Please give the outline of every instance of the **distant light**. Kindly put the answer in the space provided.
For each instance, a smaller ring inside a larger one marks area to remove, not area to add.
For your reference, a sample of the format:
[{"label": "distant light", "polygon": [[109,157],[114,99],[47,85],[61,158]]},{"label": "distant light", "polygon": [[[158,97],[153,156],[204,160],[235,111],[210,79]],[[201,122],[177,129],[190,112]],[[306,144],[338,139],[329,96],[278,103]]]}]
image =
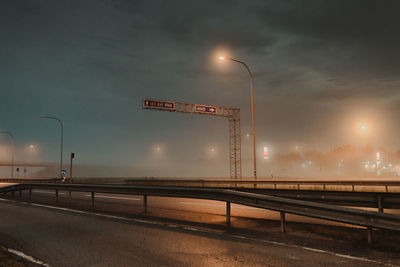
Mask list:
[{"label": "distant light", "polygon": [[30,147],[29,145],[30,149],[34,149],[34,145],[30,145]]},{"label": "distant light", "polygon": [[224,60],[226,58],[222,56],[221,56],[217,58],[220,60]]},{"label": "distant light", "polygon": [[158,147],[156,148],[157,152],[160,152],[162,150],[160,149],[162,148]]},{"label": "distant light", "polygon": [[250,137],[250,134],[248,133],[247,132],[246,137]]},{"label": "distant light", "polygon": [[366,131],[367,130],[367,126],[365,125],[361,125],[361,127],[360,127],[362,131]]},{"label": "distant light", "polygon": [[267,145],[266,144],[263,148],[263,153],[264,151],[263,156],[264,154],[264,159],[269,159],[269,150]]},{"label": "distant light", "polygon": [[365,164],[365,168],[368,168],[370,166],[367,164]]},{"label": "distant light", "polygon": [[213,148],[211,148],[211,152],[215,152],[215,149]]}]

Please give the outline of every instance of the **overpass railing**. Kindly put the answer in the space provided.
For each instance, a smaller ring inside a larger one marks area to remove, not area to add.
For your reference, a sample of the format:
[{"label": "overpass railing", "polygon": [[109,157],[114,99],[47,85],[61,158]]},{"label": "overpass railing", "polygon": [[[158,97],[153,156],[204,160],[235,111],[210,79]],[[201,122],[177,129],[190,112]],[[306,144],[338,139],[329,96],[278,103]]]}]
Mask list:
[{"label": "overpass railing", "polygon": [[400,231],[400,215],[393,214],[389,214],[331,205],[265,195],[228,190],[216,189],[172,187],[138,186],[94,185],[74,184],[38,184],[19,184],[6,187],[0,188],[0,193],[28,190],[30,198],[33,189],[51,190],[55,190],[57,199],[59,190],[68,191],[91,192],[92,205],[94,208],[95,194],[99,193],[139,195],[144,195],[144,207],[147,212],[147,196],[174,197],[202,199],[214,200],[226,202],[226,220],[228,225],[230,225],[230,217],[231,203],[271,210],[280,212],[281,216],[281,231],[285,232],[285,213],[293,214],[338,222],[366,227],[368,235],[368,242],[372,243],[372,229],[375,228]]}]

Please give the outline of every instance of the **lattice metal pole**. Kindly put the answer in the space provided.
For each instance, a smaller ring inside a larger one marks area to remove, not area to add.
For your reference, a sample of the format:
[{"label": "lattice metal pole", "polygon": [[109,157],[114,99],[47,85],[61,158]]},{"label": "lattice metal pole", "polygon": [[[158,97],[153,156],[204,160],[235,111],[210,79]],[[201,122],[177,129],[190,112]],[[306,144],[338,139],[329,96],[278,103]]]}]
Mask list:
[{"label": "lattice metal pole", "polygon": [[230,158],[230,172],[231,178],[240,179],[241,177],[241,147],[240,124],[240,109],[232,109],[233,112],[232,117],[229,117],[229,136]]}]

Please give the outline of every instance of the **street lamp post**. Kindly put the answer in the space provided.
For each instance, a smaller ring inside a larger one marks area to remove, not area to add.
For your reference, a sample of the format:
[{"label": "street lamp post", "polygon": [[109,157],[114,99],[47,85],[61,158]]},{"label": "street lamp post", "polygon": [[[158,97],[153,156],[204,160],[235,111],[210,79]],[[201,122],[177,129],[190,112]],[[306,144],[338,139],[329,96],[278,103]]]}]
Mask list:
[{"label": "street lamp post", "polygon": [[14,136],[8,131],[0,131],[0,133],[3,133],[9,135],[11,138],[12,145],[11,160],[11,178],[13,178],[13,174],[14,162]]},{"label": "street lamp post", "polygon": [[55,117],[49,116],[40,116],[40,118],[51,119],[57,120],[59,122],[61,129],[60,127],[61,131],[61,144],[60,161],[60,176],[62,176],[61,172],[63,168],[62,167],[63,163],[62,165],[63,157],[63,124],[61,120]]},{"label": "street lamp post", "polygon": [[254,179],[257,179],[256,162],[256,158],[255,139],[255,127],[254,110],[254,106],[253,87],[253,76],[251,71],[247,64],[239,60],[228,57],[219,57],[220,60],[229,60],[242,64],[247,70],[249,74],[250,79],[251,93],[251,102],[252,120],[252,124],[253,144],[253,153],[254,173]]}]

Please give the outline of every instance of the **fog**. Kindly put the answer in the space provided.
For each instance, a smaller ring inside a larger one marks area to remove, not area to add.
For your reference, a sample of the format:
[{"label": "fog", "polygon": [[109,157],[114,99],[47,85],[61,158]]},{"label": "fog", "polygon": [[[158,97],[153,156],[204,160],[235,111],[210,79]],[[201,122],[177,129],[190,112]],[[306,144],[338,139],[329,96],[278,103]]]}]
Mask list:
[{"label": "fog", "polygon": [[[0,9],[0,129],[12,132],[15,138],[14,160],[20,164],[38,162],[55,166],[30,175],[57,176],[60,157],[60,127],[56,121],[40,119],[42,115],[55,116],[64,123],[63,168],[68,170],[70,152],[76,153],[74,175],[96,177],[113,176],[136,177],[229,177],[229,146],[227,118],[169,112],[143,110],[141,105],[143,97],[200,104],[239,108],[241,113],[242,177],[251,177],[253,172],[251,120],[250,82],[247,70],[238,63],[218,60],[217,56],[227,56],[246,62],[254,76],[254,109],[258,176],[267,178],[278,177],[361,177],[375,175],[379,177],[394,175],[399,161],[400,68],[400,22],[398,1],[305,1],[300,3],[288,0],[250,1],[187,1],[128,1],[124,0],[80,1],[2,1]],[[0,135],[0,164],[11,164],[11,143],[7,135]],[[266,144],[270,150],[269,159],[263,159],[263,148]],[[7,166],[0,167],[0,176],[7,176]],[[380,152],[382,157],[376,167],[376,152]]]}]

